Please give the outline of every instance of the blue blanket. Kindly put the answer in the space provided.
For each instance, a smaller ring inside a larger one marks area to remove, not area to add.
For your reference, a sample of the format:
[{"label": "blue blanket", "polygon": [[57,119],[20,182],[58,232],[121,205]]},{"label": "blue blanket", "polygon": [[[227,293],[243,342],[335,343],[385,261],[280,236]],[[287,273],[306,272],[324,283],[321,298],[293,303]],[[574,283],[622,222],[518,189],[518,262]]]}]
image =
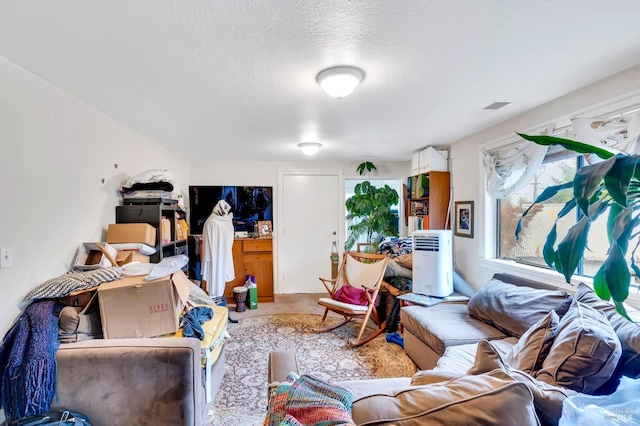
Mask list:
[{"label": "blue blanket", "polygon": [[4,409],[6,417],[11,420],[44,412],[49,411],[52,398],[55,394],[56,380],[56,365],[55,356],[59,346],[58,335],[58,316],[60,308],[59,304],[50,300],[32,302],[25,310],[4,337],[0,351],[0,408]]}]

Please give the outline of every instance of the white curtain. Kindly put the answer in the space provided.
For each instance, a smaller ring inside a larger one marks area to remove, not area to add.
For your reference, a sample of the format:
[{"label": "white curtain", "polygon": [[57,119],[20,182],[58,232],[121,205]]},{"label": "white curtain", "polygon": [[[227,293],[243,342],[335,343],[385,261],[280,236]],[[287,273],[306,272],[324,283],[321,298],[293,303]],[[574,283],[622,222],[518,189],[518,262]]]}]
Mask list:
[{"label": "white curtain", "polygon": [[523,141],[522,143],[512,147],[489,151],[483,150],[483,160],[486,178],[486,190],[489,195],[494,198],[506,198],[524,188],[531,180],[542,164],[549,147],[536,144],[529,141]]},{"label": "white curtain", "polygon": [[571,120],[574,133],[575,133],[575,140],[599,147],[607,147],[630,154],[640,155],[640,111],[630,116],[611,119],[587,118],[574,118]]}]

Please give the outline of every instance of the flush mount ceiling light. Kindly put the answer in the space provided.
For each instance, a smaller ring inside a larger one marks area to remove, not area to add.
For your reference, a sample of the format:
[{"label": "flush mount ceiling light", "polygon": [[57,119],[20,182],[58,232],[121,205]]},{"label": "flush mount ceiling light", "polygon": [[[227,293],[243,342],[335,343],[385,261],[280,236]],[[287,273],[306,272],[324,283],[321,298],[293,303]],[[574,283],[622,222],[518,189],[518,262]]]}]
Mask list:
[{"label": "flush mount ceiling light", "polygon": [[338,99],[345,97],[352,93],[355,88],[361,83],[365,76],[365,72],[358,68],[350,66],[337,66],[335,67],[327,68],[319,73],[316,78],[318,83],[328,95]]},{"label": "flush mount ceiling light", "polygon": [[297,145],[302,151],[305,155],[311,156],[317,153],[322,144],[314,142],[304,142]]}]

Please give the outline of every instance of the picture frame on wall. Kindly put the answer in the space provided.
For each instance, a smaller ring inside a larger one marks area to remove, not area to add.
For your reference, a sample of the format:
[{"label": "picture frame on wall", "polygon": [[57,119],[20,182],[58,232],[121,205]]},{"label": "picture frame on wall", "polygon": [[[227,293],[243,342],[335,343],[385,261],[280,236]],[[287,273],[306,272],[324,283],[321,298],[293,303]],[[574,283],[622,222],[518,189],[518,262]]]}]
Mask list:
[{"label": "picture frame on wall", "polygon": [[272,222],[270,221],[259,221],[257,222],[258,232],[258,237],[261,238],[268,238],[272,237]]},{"label": "picture frame on wall", "polygon": [[462,237],[473,238],[474,234],[474,201],[457,201],[455,204],[455,208],[454,212],[455,216],[455,226],[454,235]]}]

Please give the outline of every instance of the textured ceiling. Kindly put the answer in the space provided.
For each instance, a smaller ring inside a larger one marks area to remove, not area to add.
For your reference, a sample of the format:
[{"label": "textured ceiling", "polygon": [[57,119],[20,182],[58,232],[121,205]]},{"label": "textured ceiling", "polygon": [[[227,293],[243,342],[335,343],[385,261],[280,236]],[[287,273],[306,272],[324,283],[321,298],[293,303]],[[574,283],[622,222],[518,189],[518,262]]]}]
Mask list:
[{"label": "textured ceiling", "polygon": [[[639,0],[552,0],[467,0],[417,1],[171,0],[1,0],[0,5],[0,55],[159,144],[189,155],[193,159],[299,160],[306,157],[294,146],[301,141],[318,141],[324,145],[317,160],[408,160],[413,152],[426,146],[447,144],[634,65],[640,62]],[[325,95],[314,80],[317,73],[326,67],[343,64],[358,66],[367,73],[364,81],[351,96],[339,101]],[[501,110],[480,112],[482,108],[496,101],[512,102]]]}]

